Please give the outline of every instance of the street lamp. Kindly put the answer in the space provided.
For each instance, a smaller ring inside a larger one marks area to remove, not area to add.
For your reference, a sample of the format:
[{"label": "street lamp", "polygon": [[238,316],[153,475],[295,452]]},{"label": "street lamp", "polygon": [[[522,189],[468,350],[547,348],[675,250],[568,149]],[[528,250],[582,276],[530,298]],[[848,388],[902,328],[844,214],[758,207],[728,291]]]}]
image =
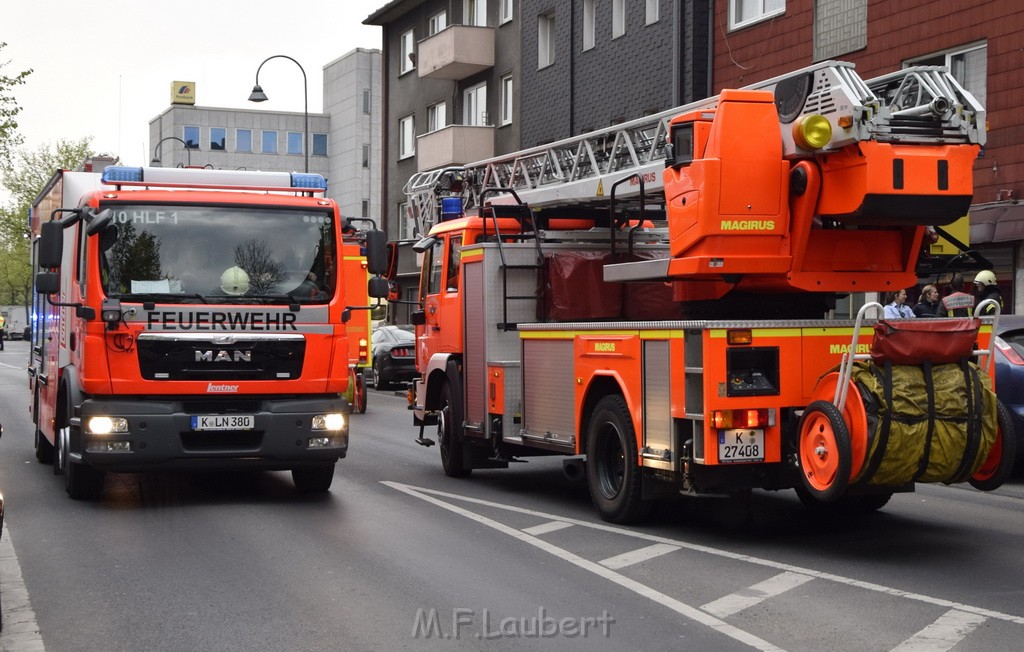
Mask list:
[{"label": "street lamp", "polygon": [[162,160],[160,157],[160,151],[162,143],[169,140],[179,141],[183,145],[187,155],[187,165],[191,167],[190,153],[190,149],[185,141],[177,137],[171,136],[169,137],[165,137],[160,140],[154,148],[154,155],[150,165],[162,166]]},{"label": "street lamp", "polygon": [[309,129],[308,94],[307,79],[305,70],[298,61],[291,57],[286,55],[274,55],[264,60],[257,69],[255,85],[248,99],[253,102],[262,102],[267,100],[268,98],[259,84],[259,73],[265,63],[276,58],[284,58],[289,60],[296,64],[302,73],[304,88],[304,139],[303,148],[305,156],[305,172],[309,173],[309,137],[310,139]]}]

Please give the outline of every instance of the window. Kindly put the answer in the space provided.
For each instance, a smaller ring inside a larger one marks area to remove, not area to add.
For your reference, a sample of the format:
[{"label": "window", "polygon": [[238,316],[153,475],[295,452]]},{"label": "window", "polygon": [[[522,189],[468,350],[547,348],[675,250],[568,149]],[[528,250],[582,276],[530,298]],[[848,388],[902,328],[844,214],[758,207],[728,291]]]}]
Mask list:
[{"label": "window", "polygon": [[481,26],[487,26],[487,4],[486,0],[464,0],[464,25]]},{"label": "window", "polygon": [[435,14],[428,19],[428,34],[431,35],[438,33],[447,27],[447,11],[442,11],[436,14]]},{"label": "window", "polygon": [[646,13],[645,24],[650,25],[657,22],[659,20],[660,4],[660,0],[646,0]]},{"label": "window", "polygon": [[485,82],[464,90],[464,107],[463,124],[470,126],[482,126],[488,124],[487,107],[487,88]]},{"label": "window", "polygon": [[499,24],[509,22],[513,19],[514,6],[513,0],[500,0],[500,7]]},{"label": "window", "polygon": [[361,216],[365,218],[369,216],[369,200],[363,199],[361,203]]},{"label": "window", "polygon": [[327,140],[328,142],[327,134],[323,133],[314,133],[312,136],[312,155],[317,156],[328,156],[327,145]]},{"label": "window", "polygon": [[987,86],[986,80],[987,68],[987,45],[983,43],[907,62],[907,66],[928,65],[942,65],[947,67],[955,79],[984,106],[986,102]]},{"label": "window", "polygon": [[596,26],[595,9],[595,0],[584,0],[583,7],[583,43],[582,47],[583,51],[591,49],[595,46],[595,30]]},{"label": "window", "polygon": [[275,154],[278,152],[277,141],[277,131],[262,131],[261,152],[267,154]]},{"label": "window", "polygon": [[287,154],[294,155],[299,155],[303,154],[303,134],[296,132],[287,132]]},{"label": "window", "polygon": [[511,73],[501,78],[500,82],[501,84],[501,125],[511,124],[513,119],[513,79]]},{"label": "window", "polygon": [[362,147],[362,167],[368,170],[370,161],[370,146],[365,143]]},{"label": "window", "polygon": [[185,126],[183,130],[183,140],[186,142],[185,147],[189,149],[199,149],[200,129],[198,126]]},{"label": "window", "polygon": [[400,139],[399,146],[399,159],[407,158],[415,155],[415,137],[414,116],[410,115],[400,119],[399,124],[399,135]]},{"label": "window", "polygon": [[363,106],[362,110],[364,114],[369,115],[371,112],[371,93],[369,89],[363,89]]},{"label": "window", "polygon": [[729,29],[736,29],[785,13],[785,0],[729,0]]},{"label": "window", "polygon": [[555,57],[555,16],[552,12],[545,14],[541,14],[538,18],[538,69],[544,68],[553,64]]},{"label": "window", "polygon": [[429,132],[435,131],[444,127],[447,125],[446,119],[446,102],[442,101],[428,107],[427,112],[428,121],[427,130]]},{"label": "window", "polygon": [[210,127],[210,149],[222,151],[225,150],[226,140],[226,129],[224,128]]},{"label": "window", "polygon": [[620,37],[625,34],[625,0],[612,0],[612,39]]},{"label": "window", "polygon": [[412,238],[416,235],[415,228],[415,224],[413,219],[408,213],[407,206],[407,202],[402,202],[398,204],[397,213],[399,228],[399,234],[398,236],[400,240],[407,240]]},{"label": "window", "polygon": [[236,129],[236,152],[252,152],[252,129]]},{"label": "window", "polygon": [[448,247],[447,258],[447,263],[445,277],[445,287],[447,292],[457,292],[459,288],[460,256],[459,248],[462,246],[462,235],[451,237]]},{"label": "window", "polygon": [[409,30],[401,35],[400,60],[400,74],[404,74],[415,69],[415,65],[414,34],[413,30]]}]

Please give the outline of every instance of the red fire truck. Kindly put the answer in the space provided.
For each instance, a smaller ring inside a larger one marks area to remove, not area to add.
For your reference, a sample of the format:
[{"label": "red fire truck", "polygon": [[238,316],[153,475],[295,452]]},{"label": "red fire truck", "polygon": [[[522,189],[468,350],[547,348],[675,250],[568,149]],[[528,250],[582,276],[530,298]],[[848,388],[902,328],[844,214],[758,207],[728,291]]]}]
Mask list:
[{"label": "red fire truck", "polygon": [[[100,173],[57,171],[32,205],[33,252],[37,288],[29,378],[36,458],[64,476],[67,492],[75,499],[100,495],[105,471],[239,467],[290,471],[298,491],[326,492],[332,483],[335,462],[347,454],[350,406],[343,396],[349,382],[349,308],[342,252],[342,223],[336,203],[325,197],[326,181],[319,175],[200,169],[110,167]],[[382,232],[366,232],[371,273],[384,258]],[[386,291],[387,282],[379,278],[370,284],[371,293]]]},{"label": "red fire truck", "polygon": [[[917,482],[969,482],[982,489],[996,488],[1008,475],[1015,451],[1012,430],[983,370],[990,360],[991,320],[961,324],[938,319],[913,340],[910,353],[884,355],[874,348],[868,312],[855,319],[833,319],[837,296],[913,287],[926,229],[963,219],[972,200],[972,165],[984,140],[984,109],[943,68],[919,67],[865,83],[850,64],[831,61],[641,120],[470,165],[420,173],[406,185],[411,210],[425,236],[414,248],[422,257],[416,350],[419,376],[408,396],[422,445],[432,445],[425,426],[434,426],[445,474],[464,477],[474,469],[503,467],[525,456],[563,455],[567,474],[587,479],[594,504],[603,519],[624,523],[645,517],[654,499],[668,496],[732,494],[757,489],[795,488],[806,503],[819,508],[876,509]],[[939,354],[925,343],[936,328],[966,331],[955,354]],[[890,390],[907,373],[928,388]],[[901,402],[910,393],[930,410],[918,415]],[[946,432],[947,421],[971,426]]]}]

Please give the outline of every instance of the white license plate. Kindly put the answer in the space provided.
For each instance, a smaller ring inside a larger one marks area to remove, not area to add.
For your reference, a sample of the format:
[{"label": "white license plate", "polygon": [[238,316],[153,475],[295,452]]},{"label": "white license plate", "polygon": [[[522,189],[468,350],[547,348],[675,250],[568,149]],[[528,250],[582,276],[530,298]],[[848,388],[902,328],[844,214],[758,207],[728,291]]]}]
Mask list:
[{"label": "white license plate", "polygon": [[191,424],[192,430],[201,431],[232,430],[252,430],[254,427],[254,415],[231,414],[233,415],[196,415],[191,417]]},{"label": "white license plate", "polygon": [[718,461],[724,463],[735,462],[760,462],[764,460],[764,431],[760,429],[732,429],[730,430],[720,430],[718,437]]}]

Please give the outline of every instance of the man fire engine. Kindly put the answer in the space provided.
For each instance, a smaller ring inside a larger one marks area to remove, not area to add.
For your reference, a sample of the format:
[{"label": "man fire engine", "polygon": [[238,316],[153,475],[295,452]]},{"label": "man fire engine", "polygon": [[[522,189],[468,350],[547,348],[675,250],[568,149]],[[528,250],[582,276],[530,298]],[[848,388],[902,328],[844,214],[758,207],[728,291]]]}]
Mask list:
[{"label": "man fire engine", "polygon": [[922,320],[917,334],[878,320],[876,341],[860,333],[869,311],[852,320],[826,319],[838,296],[912,286],[925,229],[963,218],[972,199],[972,164],[984,139],[984,110],[942,67],[918,67],[865,83],[848,63],[831,61],[651,117],[480,163],[420,173],[407,185],[410,209],[426,236],[413,249],[421,254],[420,311],[416,311],[418,379],[409,395],[421,445],[432,445],[423,428],[435,424],[443,468],[449,476],[466,476],[472,469],[504,467],[524,455],[564,455],[567,473],[586,477],[594,504],[604,519],[623,523],[643,518],[655,498],[672,495],[729,494],[756,488],[795,488],[807,505],[875,510],[916,482],[964,482],[989,490],[1002,484],[1013,462],[1014,440],[1004,408],[998,407],[987,375],[974,361],[991,361],[990,321]]},{"label": "man fire engine", "polygon": [[[336,203],[325,197],[326,183],[320,175],[196,169],[135,168],[110,166],[101,173],[57,171],[34,203],[32,217],[37,296],[29,372],[36,457],[64,475],[67,492],[74,498],[94,498],[102,491],[104,472],[239,467],[290,471],[298,491],[326,492],[332,483],[335,462],[347,454],[350,406],[342,396],[349,381],[349,346],[346,322],[352,311],[346,303],[341,221]],[[383,258],[382,232],[366,232],[371,273]],[[376,296],[387,283],[378,277],[369,289]]]}]

